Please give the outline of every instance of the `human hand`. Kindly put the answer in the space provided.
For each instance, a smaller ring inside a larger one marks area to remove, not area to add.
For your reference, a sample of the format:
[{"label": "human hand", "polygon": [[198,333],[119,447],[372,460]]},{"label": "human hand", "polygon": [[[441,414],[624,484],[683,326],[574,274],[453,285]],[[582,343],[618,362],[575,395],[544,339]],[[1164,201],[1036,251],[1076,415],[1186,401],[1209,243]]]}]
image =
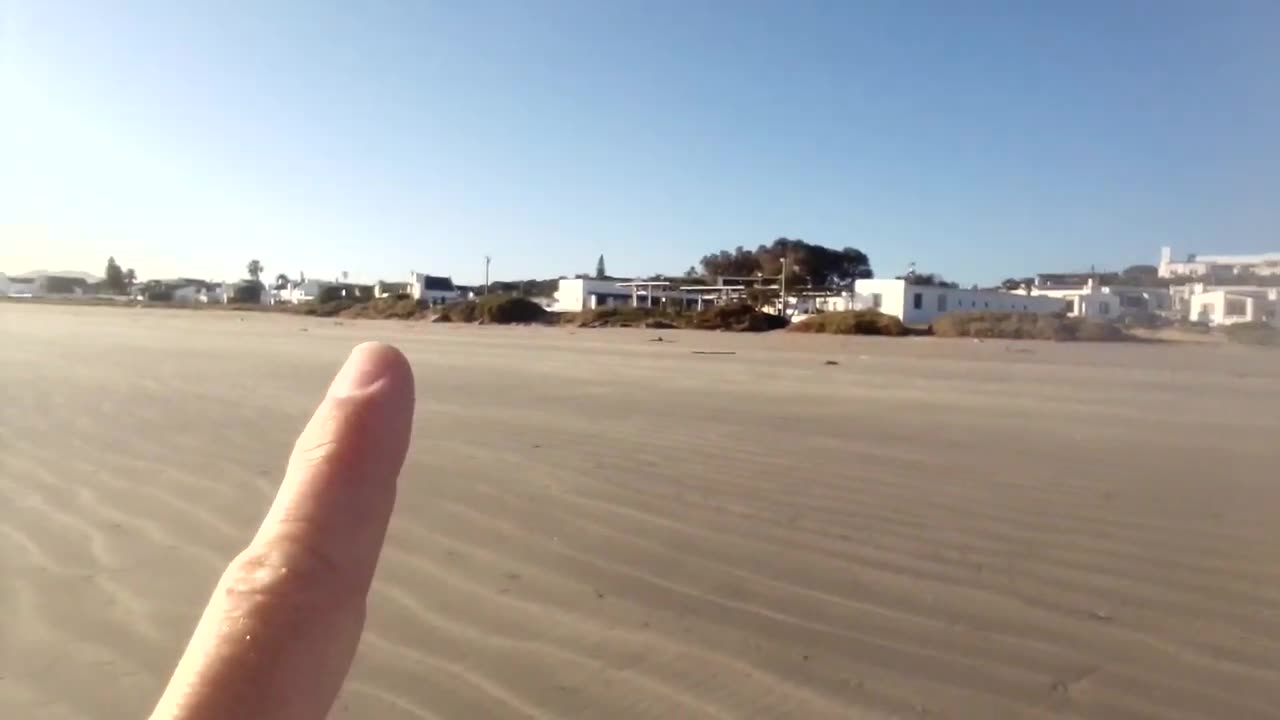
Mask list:
[{"label": "human hand", "polygon": [[224,572],[164,693],[152,715],[152,720],[193,720],[243,718],[258,720],[320,720],[326,716],[348,672],[361,636],[368,593],[393,508],[397,479],[408,449],[414,408],[414,382],[409,363],[397,349],[377,343],[365,343],[354,349],[294,447],[282,486],[256,535]]}]

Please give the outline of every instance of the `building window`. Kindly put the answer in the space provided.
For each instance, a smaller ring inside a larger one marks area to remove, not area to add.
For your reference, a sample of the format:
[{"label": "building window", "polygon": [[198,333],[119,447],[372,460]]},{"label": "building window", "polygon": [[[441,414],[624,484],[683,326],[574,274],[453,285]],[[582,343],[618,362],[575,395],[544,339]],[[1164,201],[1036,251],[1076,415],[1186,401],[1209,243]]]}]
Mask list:
[{"label": "building window", "polygon": [[948,299],[946,294],[939,294],[937,297],[937,312],[945,312],[947,309]]},{"label": "building window", "polygon": [[873,308],[880,309],[882,306],[882,295],[879,293],[873,293],[871,296]]},{"label": "building window", "polygon": [[1227,298],[1224,307],[1225,315],[1231,317],[1243,317],[1248,314],[1247,305],[1247,301],[1243,298]]},{"label": "building window", "polygon": [[1110,303],[1106,301],[1101,301],[1103,302],[1099,302],[1099,313],[1104,316],[1110,314]]},{"label": "building window", "polygon": [[913,294],[913,309],[920,310],[923,306],[923,294],[918,292]]},{"label": "building window", "polygon": [[990,308],[989,303],[988,301],[984,301],[984,308]]}]

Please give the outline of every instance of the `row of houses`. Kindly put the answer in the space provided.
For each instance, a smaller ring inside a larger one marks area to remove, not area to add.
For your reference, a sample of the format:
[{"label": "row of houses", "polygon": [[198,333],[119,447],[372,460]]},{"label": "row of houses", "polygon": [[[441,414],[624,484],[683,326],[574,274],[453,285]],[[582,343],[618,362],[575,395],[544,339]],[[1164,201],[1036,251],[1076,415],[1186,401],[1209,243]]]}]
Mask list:
[{"label": "row of houses", "polygon": [[[411,272],[405,282],[380,282],[373,284],[348,283],[343,281],[309,280],[268,288],[256,281],[250,280],[225,283],[185,277],[157,279],[135,283],[128,293],[130,298],[139,301],[161,301],[190,304],[227,303],[253,303],[270,304],[336,300],[345,298],[368,299],[403,295],[428,304],[441,304],[473,296],[474,289],[457,285],[448,277]],[[7,276],[0,273],[0,296],[15,297],[84,297],[110,294],[101,281],[79,276],[38,273],[27,276]]]},{"label": "row of houses", "polygon": [[[851,293],[804,288],[789,292],[785,298],[770,300],[765,309],[799,318],[813,313],[872,308],[894,316],[911,325],[926,325],[944,313],[959,311],[1058,313],[1103,320],[1116,320],[1135,315],[1155,315],[1216,325],[1265,321],[1280,326],[1280,288],[1242,285],[1216,285],[1200,282],[1170,287],[1146,287],[1103,285],[1086,276],[1079,284],[1064,284],[1059,276],[1038,276],[1035,283],[1015,291],[916,284],[910,279],[857,279]],[[661,281],[631,281],[561,278],[551,309],[563,312],[578,312],[607,306],[662,306],[699,309],[707,305],[750,298],[752,288],[745,285],[682,285]]]},{"label": "row of houses", "polygon": [[[957,311],[986,311],[1056,313],[1106,320],[1150,314],[1216,325],[1255,322],[1280,323],[1280,288],[1241,282],[1280,273],[1280,253],[1245,256],[1190,256],[1187,261],[1173,262],[1171,248],[1164,247],[1157,270],[1160,277],[1186,277],[1185,283],[1144,286],[1101,283],[1097,274],[1040,274],[1021,288],[987,289],[925,284],[906,278],[856,280],[851,291],[802,288],[764,302],[768,311],[795,316],[851,309],[876,309],[915,325],[925,325],[941,314]],[[311,279],[267,288],[255,281],[217,283],[190,278],[154,280],[134,286],[133,297],[142,300],[161,300],[184,303],[293,303],[405,296],[426,304],[437,305],[476,296],[476,289],[455,284],[451,278],[410,271],[405,281],[367,284]],[[766,278],[730,278],[711,285],[692,285],[666,281],[577,278],[561,278],[553,297],[533,299],[552,311],[574,312],[619,305],[665,305],[692,309],[739,300],[763,301],[751,291]],[[101,282],[74,275],[45,274],[11,277],[0,274],[0,295],[27,297],[102,294]]]},{"label": "row of houses", "polygon": [[290,282],[287,286],[272,291],[276,302],[295,303],[344,299],[370,299],[388,297],[404,296],[423,303],[438,305],[474,296],[474,288],[457,285],[450,277],[433,275],[411,271],[406,281],[398,282],[379,281],[373,284],[348,283],[340,281],[308,280],[297,283]]},{"label": "row of houses", "polygon": [[1232,279],[1244,276],[1280,276],[1280,252],[1245,255],[1205,255],[1189,254],[1182,260],[1173,260],[1173,248],[1166,246],[1161,248],[1160,261],[1157,270],[1160,278],[1193,278],[1210,282],[1229,283]]},{"label": "row of houses", "polygon": [[[874,309],[898,317],[908,324],[925,325],[941,314],[960,310],[1051,313],[1063,310],[1062,300],[991,290],[954,288],[930,285],[916,285],[905,279],[863,279],[856,281],[852,294],[803,288],[788,293],[785,298],[774,298],[766,303],[765,310],[801,318],[810,314],[857,309]],[[753,288],[743,284],[690,285],[678,286],[670,282],[601,280],[580,278],[560,279],[552,309],[562,312],[578,312],[604,307],[633,305],[679,307],[696,310],[707,306],[750,298]]]}]

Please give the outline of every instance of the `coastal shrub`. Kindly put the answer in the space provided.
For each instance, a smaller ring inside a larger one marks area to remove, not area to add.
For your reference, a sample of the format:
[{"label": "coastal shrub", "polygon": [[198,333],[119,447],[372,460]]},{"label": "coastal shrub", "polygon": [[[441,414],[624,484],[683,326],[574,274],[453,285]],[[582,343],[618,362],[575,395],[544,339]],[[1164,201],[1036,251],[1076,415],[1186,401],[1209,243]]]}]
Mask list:
[{"label": "coastal shrub", "polygon": [[424,307],[410,297],[384,297],[365,302],[357,302],[340,312],[341,316],[345,318],[388,319],[400,319],[407,320],[421,317],[424,313]]},{"label": "coastal shrub", "polygon": [[910,332],[898,317],[871,310],[850,310],[852,311],[828,312],[812,315],[790,326],[789,331],[812,333],[906,336]]},{"label": "coastal shrub", "polygon": [[334,317],[356,306],[360,302],[354,299],[341,299],[324,302],[305,302],[289,306],[290,311],[309,316],[326,317]]},{"label": "coastal shrub", "polygon": [[1280,347],[1280,329],[1262,321],[1229,325],[1224,328],[1223,333],[1229,342],[1247,345],[1275,347]]},{"label": "coastal shrub", "polygon": [[744,332],[762,332],[786,328],[790,322],[787,318],[764,312],[746,303],[734,303],[736,304],[717,305],[699,312],[692,316],[688,326],[696,329]]},{"label": "coastal shrub", "polygon": [[572,315],[572,322],[580,327],[596,328],[601,327],[634,327],[667,328],[685,327],[688,323],[689,315],[660,308],[621,306],[612,306],[591,309]]},{"label": "coastal shrub", "polygon": [[1100,321],[1034,313],[988,312],[958,312],[936,317],[931,326],[933,334],[942,337],[957,337],[1070,341],[1117,341],[1134,339],[1117,325]]},{"label": "coastal shrub", "polygon": [[505,296],[493,296],[475,300],[469,300],[450,303],[438,309],[432,320],[439,322],[452,322],[498,324],[536,323],[546,322],[550,314],[540,305],[526,298]]}]

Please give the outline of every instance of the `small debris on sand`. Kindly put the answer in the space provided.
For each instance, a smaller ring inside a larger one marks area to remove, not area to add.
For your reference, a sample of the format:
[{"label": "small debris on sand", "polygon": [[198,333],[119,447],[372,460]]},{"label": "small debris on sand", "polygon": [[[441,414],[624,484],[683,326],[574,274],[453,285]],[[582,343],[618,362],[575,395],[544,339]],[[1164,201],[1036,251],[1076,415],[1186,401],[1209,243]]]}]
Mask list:
[{"label": "small debris on sand", "polygon": [[833,360],[826,360],[823,365],[830,366],[835,366],[841,364],[837,361]]},{"label": "small debris on sand", "polygon": [[734,351],[709,351],[695,350],[690,352],[693,354],[700,355],[734,355],[738,354]]},{"label": "small debris on sand", "polygon": [[1089,613],[1091,618],[1101,621],[1111,621],[1114,616],[1103,610],[1093,610]]}]

